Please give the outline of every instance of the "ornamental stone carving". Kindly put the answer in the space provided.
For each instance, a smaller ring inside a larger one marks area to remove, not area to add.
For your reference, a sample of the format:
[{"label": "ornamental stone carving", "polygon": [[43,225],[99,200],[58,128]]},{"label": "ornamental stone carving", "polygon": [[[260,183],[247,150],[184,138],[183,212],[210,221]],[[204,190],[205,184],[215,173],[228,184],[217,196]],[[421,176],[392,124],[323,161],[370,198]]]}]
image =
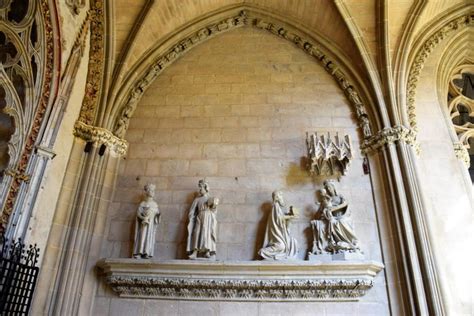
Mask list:
[{"label": "ornamental stone carving", "polygon": [[99,105],[101,89],[102,87],[102,78],[104,73],[105,61],[105,41],[107,37],[105,35],[105,21],[104,10],[105,4],[103,0],[90,0],[90,15],[91,19],[90,24],[91,34],[90,41],[91,45],[90,49],[88,65],[89,65],[83,102],[78,120],[83,123],[89,125],[93,124],[97,109]]},{"label": "ornamental stone carving", "polygon": [[362,154],[368,154],[380,149],[384,146],[388,144],[393,144],[396,142],[403,141],[410,145],[414,145],[417,152],[419,150],[415,143],[416,141],[416,134],[414,130],[407,128],[403,126],[397,126],[390,128],[385,128],[380,131],[374,135],[364,140],[361,146]]},{"label": "ornamental stone carving", "polygon": [[155,193],[155,184],[148,184],[144,186],[145,197],[140,204],[137,210],[135,225],[135,233],[133,255],[134,258],[151,258],[154,254],[155,238],[157,227],[160,222],[161,215],[157,203],[154,199]]},{"label": "ornamental stone carving", "polygon": [[356,300],[365,295],[373,286],[373,278],[384,268],[381,263],[371,261],[348,262],[342,261],[327,263],[303,262],[271,262],[267,261],[235,262],[209,262],[182,260],[162,261],[148,261],[129,259],[103,259],[97,264],[103,273],[105,282],[122,297],[174,299],[185,300],[250,301],[335,301]]},{"label": "ornamental stone carving", "polygon": [[360,252],[359,243],[358,239],[355,234],[348,209],[349,206],[347,201],[342,195],[337,193],[335,185],[332,181],[328,180],[324,182],[324,188],[320,190],[320,206],[317,219],[311,221],[311,225],[313,232],[313,245],[312,250],[309,254],[309,260],[331,260],[331,256],[325,255],[332,255],[332,259],[362,259],[363,257]]},{"label": "ornamental stone carving", "polygon": [[199,192],[198,196],[194,200],[188,214],[188,227],[187,252],[191,260],[199,259],[216,260],[217,229],[217,222],[216,217],[217,207],[219,203],[219,198],[209,196],[209,186],[206,180],[200,180],[198,184]]},{"label": "ornamental stone carving", "polygon": [[52,97],[52,89],[58,77],[55,72],[56,59],[52,19],[48,0],[26,2],[25,10],[13,13],[11,6],[18,5],[15,1],[4,1],[0,10],[1,30],[5,37],[4,53],[0,65],[0,89],[5,94],[6,106],[3,111],[13,118],[15,130],[8,142],[9,160],[6,168],[21,177],[3,176],[0,182],[0,233],[4,232],[12,214],[19,191],[23,181],[30,178],[26,173],[30,159],[33,153],[48,106]]},{"label": "ornamental stone carving", "polygon": [[421,72],[428,57],[438,44],[441,42],[454,31],[474,24],[474,16],[471,14],[452,20],[427,39],[418,52],[414,59],[412,66],[411,66],[407,82],[407,107],[409,123],[411,128],[416,135],[418,129],[415,110],[415,104],[416,90]]},{"label": "ornamental stone carving", "polygon": [[263,246],[259,251],[259,255],[264,259],[269,260],[287,260],[296,259],[298,248],[296,239],[291,236],[289,229],[289,222],[298,216],[293,211],[293,206],[290,206],[289,211],[285,212],[283,208],[285,204],[282,193],[281,191],[276,191],[272,193],[273,204],[272,210],[267,222]]},{"label": "ornamental stone carving", "polygon": [[329,133],[326,135],[318,135],[317,133],[309,134],[307,132],[306,142],[307,146],[308,168],[311,174],[318,176],[325,175],[323,176],[346,175],[350,162],[353,158],[351,140],[349,135],[346,135],[341,139],[337,133],[334,139],[332,139]]},{"label": "ornamental stone carving", "polygon": [[104,144],[108,147],[112,149],[117,155],[122,156],[126,153],[128,145],[127,141],[119,138],[114,135],[106,129],[98,127],[91,126],[84,123],[80,121],[76,121],[74,128],[74,136],[78,137],[88,142],[92,142],[100,144]]}]

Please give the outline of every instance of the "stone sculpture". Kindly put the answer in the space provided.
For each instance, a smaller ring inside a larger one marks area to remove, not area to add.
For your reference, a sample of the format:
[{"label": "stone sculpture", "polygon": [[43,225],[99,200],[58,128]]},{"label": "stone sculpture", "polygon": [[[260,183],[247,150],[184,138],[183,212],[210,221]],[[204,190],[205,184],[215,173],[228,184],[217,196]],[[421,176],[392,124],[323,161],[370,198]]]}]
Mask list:
[{"label": "stone sculpture", "polygon": [[189,215],[187,247],[186,249],[190,259],[201,259],[216,260],[216,255],[217,227],[216,213],[219,202],[218,198],[209,196],[209,184],[204,180],[199,180],[198,184],[199,190],[199,195],[195,198],[189,211]]},{"label": "stone sculpture", "polygon": [[144,186],[145,197],[140,204],[137,210],[137,213],[135,227],[135,239],[133,253],[133,258],[151,258],[154,254],[155,237],[157,226],[160,222],[160,213],[157,202],[154,200],[155,192],[155,184],[148,184]]},{"label": "stone sculpture", "polygon": [[291,236],[288,226],[290,221],[298,216],[295,214],[292,206],[290,206],[288,214],[284,212],[285,203],[281,191],[276,191],[272,193],[273,205],[271,213],[268,219],[264,241],[263,248],[259,250],[259,254],[263,259],[272,260],[284,260],[295,259],[297,254],[297,244],[296,239]]},{"label": "stone sculpture", "polygon": [[333,139],[328,132],[327,135],[318,135],[317,133],[307,134],[306,140],[308,160],[309,160],[308,168],[311,174],[317,176],[326,175],[324,176],[342,175],[346,174],[351,160],[353,159],[351,140],[349,134],[341,138],[337,133]]},{"label": "stone sculpture", "polygon": [[[324,188],[320,190],[320,200],[319,218],[311,221],[311,225],[313,232],[313,248],[309,255],[309,260],[322,259],[323,257],[317,258],[317,255],[333,255],[333,259],[361,258],[360,249],[358,245],[358,240],[354,232],[348,208],[348,203],[343,196],[337,193],[334,183],[330,180],[324,181]],[[347,253],[356,254],[348,257]]]}]

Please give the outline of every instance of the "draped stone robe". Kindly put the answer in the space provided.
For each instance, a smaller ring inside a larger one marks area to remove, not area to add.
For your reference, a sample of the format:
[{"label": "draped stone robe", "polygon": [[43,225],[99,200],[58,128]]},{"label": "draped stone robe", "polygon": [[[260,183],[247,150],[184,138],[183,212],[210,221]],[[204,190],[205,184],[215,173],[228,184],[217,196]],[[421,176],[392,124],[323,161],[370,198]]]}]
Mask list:
[{"label": "draped stone robe", "polygon": [[135,240],[133,252],[133,257],[153,257],[154,253],[154,248],[156,231],[159,220],[160,213],[158,208],[158,204],[152,200],[146,200],[141,202],[139,206],[137,211],[137,215],[135,225]]},{"label": "draped stone robe", "polygon": [[208,194],[195,198],[190,209],[189,214],[187,249],[188,253],[196,250],[200,252],[205,252],[209,251],[211,254],[216,252],[217,231],[216,208],[214,207],[210,207],[208,201],[210,198]]},{"label": "draped stone robe", "polygon": [[287,219],[285,219],[285,214],[279,202],[274,202],[273,205],[272,211],[268,220],[265,234],[264,247],[259,251],[259,255],[264,259],[277,260],[281,260],[294,259],[297,254],[297,243],[295,238],[291,237],[287,224]]}]

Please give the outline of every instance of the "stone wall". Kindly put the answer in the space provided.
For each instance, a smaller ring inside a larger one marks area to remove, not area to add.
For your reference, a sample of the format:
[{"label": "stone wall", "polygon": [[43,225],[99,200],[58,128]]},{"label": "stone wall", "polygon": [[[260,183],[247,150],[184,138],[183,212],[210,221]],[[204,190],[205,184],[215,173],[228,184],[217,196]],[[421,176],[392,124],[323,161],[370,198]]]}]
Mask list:
[{"label": "stone wall", "polygon": [[[321,188],[322,179],[312,179],[305,170],[305,131],[329,132],[352,135],[355,157],[347,175],[337,184],[339,192],[349,200],[356,232],[360,239],[366,258],[382,261],[370,177],[363,174],[357,127],[348,102],[338,86],[322,67],[289,43],[261,31],[248,28],[242,28],[219,36],[195,48],[164,71],[146,92],[133,116],[126,137],[130,144],[129,152],[121,164],[113,202],[109,208],[106,237],[102,246],[102,257],[127,257],[131,256],[132,232],[137,207],[145,183],[151,182],[157,185],[157,199],[163,217],[156,238],[155,259],[184,259],[187,214],[200,178],[207,177],[212,194],[221,198],[221,204],[218,209],[218,260],[255,260],[262,244],[267,216],[271,209],[271,191],[282,189],[288,203],[300,209],[300,218],[289,227],[298,241],[301,259],[305,258],[312,239],[309,223],[316,211],[316,190]],[[378,315],[388,314],[387,297],[382,272],[369,294],[360,303],[296,303],[286,304],[264,303],[216,303],[175,301],[131,300],[120,299],[101,284],[95,302],[95,313],[117,315],[129,308],[129,314],[178,314],[189,315],[189,311],[223,315],[248,313],[253,314],[311,314],[318,313],[335,314],[355,311],[365,315],[368,310]]]}]

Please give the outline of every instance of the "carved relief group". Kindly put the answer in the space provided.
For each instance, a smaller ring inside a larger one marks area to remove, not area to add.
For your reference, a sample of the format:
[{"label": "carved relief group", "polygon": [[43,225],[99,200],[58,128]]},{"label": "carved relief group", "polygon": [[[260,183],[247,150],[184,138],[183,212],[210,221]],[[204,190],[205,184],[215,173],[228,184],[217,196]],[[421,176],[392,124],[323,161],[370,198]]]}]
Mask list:
[{"label": "carved relief group", "polygon": [[[321,261],[345,259],[362,259],[358,241],[352,225],[347,200],[337,192],[335,185],[332,180],[326,180],[319,192],[320,201],[316,219],[310,222],[313,233],[313,246],[307,257],[311,261]],[[187,237],[186,249],[189,260],[216,260],[217,240],[217,221],[216,217],[219,198],[211,196],[209,192],[209,183],[205,180],[199,180],[198,185],[199,191],[188,212]],[[291,205],[287,210],[282,191],[273,191],[272,196],[272,209],[267,221],[263,245],[258,254],[262,259],[278,261],[285,260],[297,260],[298,248],[297,242],[290,232],[290,222],[298,217],[297,211]],[[145,189],[145,197],[137,209],[135,231],[135,239],[133,251],[133,258],[151,258],[154,254],[154,244],[157,227],[160,222],[160,213],[157,202],[154,200],[155,188],[154,184],[146,184]],[[358,255],[347,256],[347,253]],[[340,254],[337,258],[331,256]]]}]

